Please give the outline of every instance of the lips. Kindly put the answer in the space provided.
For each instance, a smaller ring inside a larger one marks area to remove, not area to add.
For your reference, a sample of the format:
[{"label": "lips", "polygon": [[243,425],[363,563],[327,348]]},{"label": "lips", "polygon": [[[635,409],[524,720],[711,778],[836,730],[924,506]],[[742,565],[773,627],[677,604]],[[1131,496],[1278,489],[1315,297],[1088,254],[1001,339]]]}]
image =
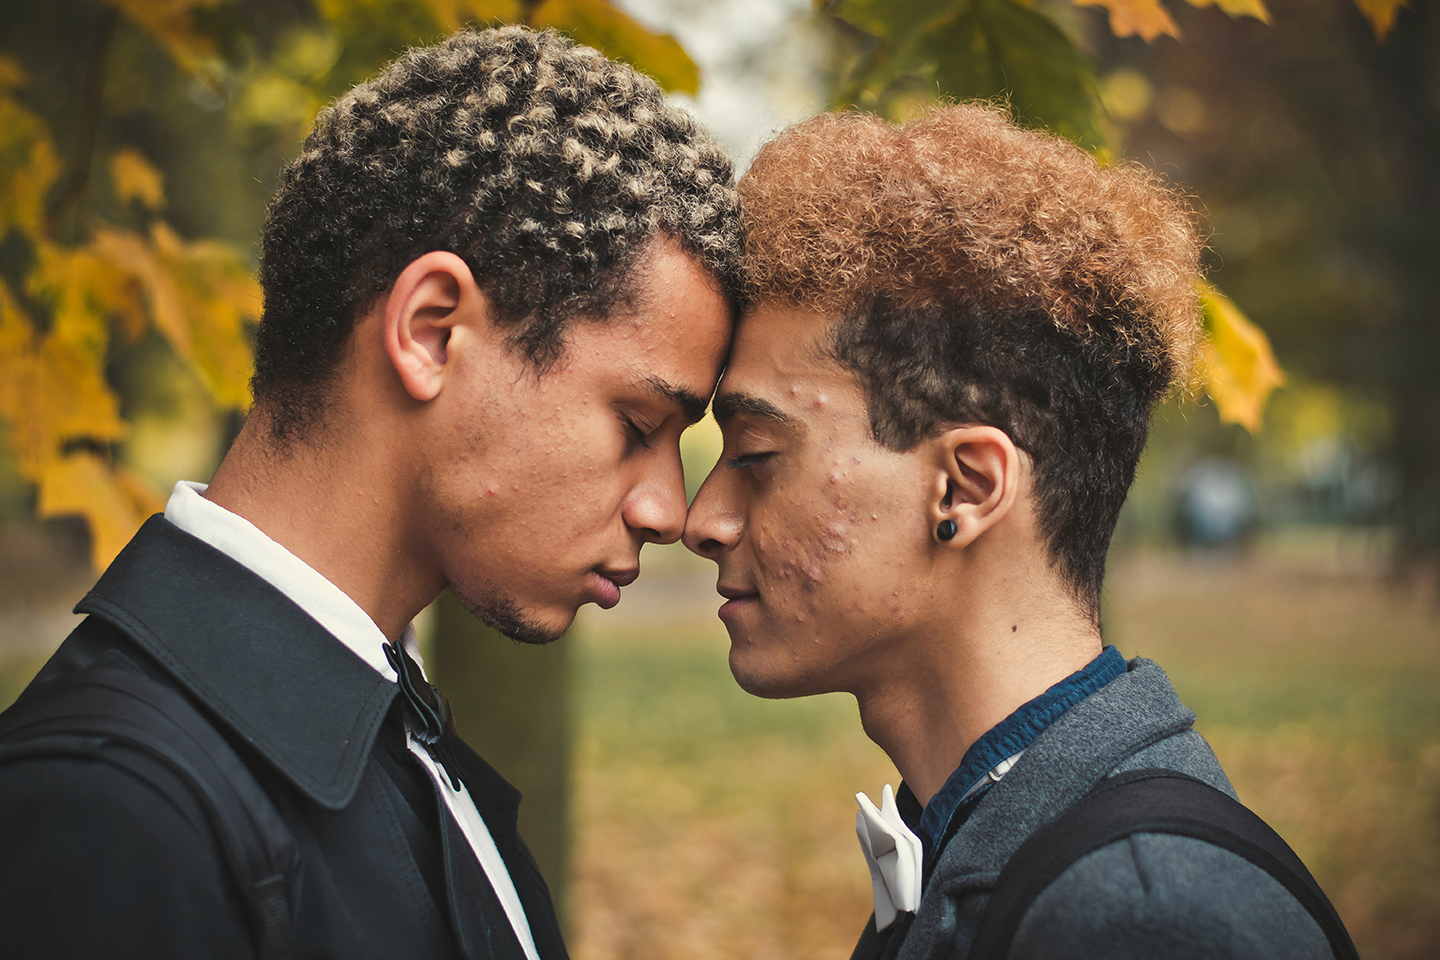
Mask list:
[{"label": "lips", "polygon": [[638,578],[639,568],[629,568],[622,570],[601,569],[597,572],[602,576],[622,588],[631,584]]},{"label": "lips", "polygon": [[728,601],[722,605],[717,613],[722,620],[735,615],[758,599],[758,592],[754,590],[729,584],[721,583],[717,585],[717,592]]},{"label": "lips", "polygon": [[604,609],[610,609],[619,602],[621,595],[621,588],[632,583],[638,578],[639,570],[634,568],[625,570],[613,570],[605,569],[592,571],[588,577],[597,605]]}]

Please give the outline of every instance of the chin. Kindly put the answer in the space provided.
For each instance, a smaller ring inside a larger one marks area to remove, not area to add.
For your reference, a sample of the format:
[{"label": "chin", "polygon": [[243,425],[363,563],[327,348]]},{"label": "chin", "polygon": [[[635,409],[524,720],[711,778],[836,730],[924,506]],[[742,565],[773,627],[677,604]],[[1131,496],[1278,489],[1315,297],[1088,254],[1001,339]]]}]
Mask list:
[{"label": "chin", "polygon": [[544,645],[558,640],[573,623],[577,611],[573,608],[541,614],[525,608],[512,598],[496,594],[480,599],[464,596],[457,588],[456,593],[472,615],[503,635],[518,642],[535,645]]},{"label": "chin", "polygon": [[732,643],[729,660],[732,675],[741,689],[752,695],[767,699],[789,699],[830,692],[830,688],[817,684],[813,676],[796,672],[793,662],[786,659],[784,667],[766,660],[779,659],[757,656],[758,651],[752,648],[743,650]]}]

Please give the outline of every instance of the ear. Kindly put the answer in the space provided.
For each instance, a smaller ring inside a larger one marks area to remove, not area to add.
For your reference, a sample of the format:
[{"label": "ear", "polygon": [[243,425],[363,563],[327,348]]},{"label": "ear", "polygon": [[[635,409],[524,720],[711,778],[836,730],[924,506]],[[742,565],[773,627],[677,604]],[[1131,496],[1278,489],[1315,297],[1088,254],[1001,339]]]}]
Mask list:
[{"label": "ear", "polygon": [[469,268],[461,258],[447,251],[432,251],[412,261],[398,277],[386,296],[384,319],[384,336],[386,351],[406,391],[416,400],[429,401],[439,395],[446,375],[451,334],[457,326],[487,318],[488,302],[476,284]]},{"label": "ear", "polygon": [[[1012,509],[1019,494],[1022,454],[1008,435],[997,428],[986,426],[968,426],[948,430],[933,441],[939,459],[931,507],[931,531],[936,543],[947,548],[965,548],[1002,520]],[[935,532],[941,523],[948,520],[955,524],[955,534],[950,540],[941,540]]]}]

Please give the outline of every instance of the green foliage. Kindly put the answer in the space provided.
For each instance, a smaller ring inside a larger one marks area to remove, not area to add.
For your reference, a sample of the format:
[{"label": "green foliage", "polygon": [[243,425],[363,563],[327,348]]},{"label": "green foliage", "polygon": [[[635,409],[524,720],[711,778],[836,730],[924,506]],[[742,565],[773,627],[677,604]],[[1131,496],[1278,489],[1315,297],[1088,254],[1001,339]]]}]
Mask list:
[{"label": "green foliage", "polygon": [[842,83],[837,101],[896,117],[924,90],[924,98],[1007,100],[1018,122],[1063,134],[1092,150],[1105,143],[1096,120],[1097,97],[1094,68],[1052,19],[1009,0],[907,0],[896,4],[879,0],[845,0],[828,8],[831,15],[870,36],[869,48]]}]

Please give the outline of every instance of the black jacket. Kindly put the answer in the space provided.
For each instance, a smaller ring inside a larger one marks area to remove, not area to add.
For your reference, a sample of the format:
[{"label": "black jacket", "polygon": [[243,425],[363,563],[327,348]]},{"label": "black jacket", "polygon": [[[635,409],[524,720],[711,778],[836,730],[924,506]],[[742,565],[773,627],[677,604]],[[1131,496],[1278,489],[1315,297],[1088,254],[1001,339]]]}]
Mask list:
[{"label": "black jacket", "polygon": [[[159,517],[151,518],[75,610],[89,615],[62,645],[16,704],[41,693],[46,681],[95,664],[142,671],[188,696],[231,743],[268,793],[297,840],[302,866],[294,909],[296,955],[319,958],[524,958],[520,945],[480,865],[429,775],[407,748],[394,684],[376,673],[282,594],[232,559]],[[236,958],[256,955],[248,928],[206,819],[180,788],[166,792],[115,765],[52,757],[6,763],[0,772],[0,950],[8,958]],[[477,755],[462,745],[457,760],[522,900],[541,960],[564,960],[566,954],[546,886],[515,828],[519,794]]]}]

